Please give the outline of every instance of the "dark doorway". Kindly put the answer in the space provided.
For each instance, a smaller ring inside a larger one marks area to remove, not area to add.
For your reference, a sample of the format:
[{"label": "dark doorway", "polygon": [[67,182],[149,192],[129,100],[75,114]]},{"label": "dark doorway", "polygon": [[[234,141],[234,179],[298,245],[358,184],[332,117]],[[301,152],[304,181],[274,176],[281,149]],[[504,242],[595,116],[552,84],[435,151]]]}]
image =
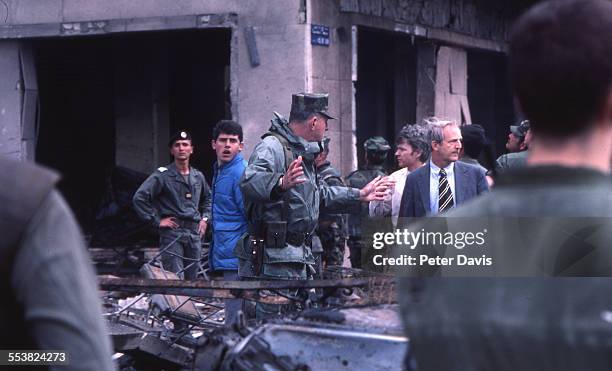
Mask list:
[{"label": "dark doorway", "polygon": [[109,168],[114,166],[115,145],[114,104],[115,93],[111,38],[79,38],[71,39],[36,41],[34,45],[40,96],[40,120],[38,141],[36,151],[36,161],[59,171],[62,176],[59,188],[75,213],[83,228],[87,231],[91,227],[94,209],[105,189],[105,177]]},{"label": "dark doorway", "polygon": [[212,182],[212,165],[215,160],[214,154],[211,149],[212,129],[217,121],[231,118],[231,108],[229,87],[230,41],[231,33],[226,30],[211,30],[204,33],[187,33],[173,39],[170,45],[169,52],[170,56],[182,56],[178,58],[170,58],[169,62],[170,80],[170,133],[185,129],[191,132],[196,149],[192,164],[203,172],[208,180]]},{"label": "dark doorway", "polygon": [[470,50],[467,55],[468,73],[468,97],[473,124],[479,124],[484,127],[487,137],[493,141],[496,157],[505,152],[505,145],[509,131],[509,125],[514,123],[516,119],[507,70],[507,58],[505,54]]},{"label": "dark doorway", "polygon": [[[359,164],[362,167],[364,158],[363,141],[372,136],[384,136],[393,147],[396,134],[403,125],[414,122],[416,118],[416,54],[415,47],[410,37],[402,34],[359,27],[358,31],[356,99],[356,120],[357,152]],[[392,151],[387,158],[387,168],[392,170],[396,165]]]},{"label": "dark doorway", "polygon": [[[40,97],[40,114],[36,161],[59,171],[63,177],[59,187],[73,209],[85,231],[90,232],[94,228],[96,211],[108,190],[108,180],[113,168],[120,163],[119,159],[134,156],[136,164],[147,163],[136,170],[147,174],[156,167],[166,165],[171,159],[164,139],[180,128],[192,131],[196,148],[193,165],[203,171],[210,182],[214,155],[210,147],[212,127],[217,120],[231,117],[229,97],[229,75],[231,30],[226,29],[132,33],[72,38],[36,39],[32,43],[35,54]],[[163,120],[157,123],[159,117],[151,113],[156,110],[162,112]]]}]

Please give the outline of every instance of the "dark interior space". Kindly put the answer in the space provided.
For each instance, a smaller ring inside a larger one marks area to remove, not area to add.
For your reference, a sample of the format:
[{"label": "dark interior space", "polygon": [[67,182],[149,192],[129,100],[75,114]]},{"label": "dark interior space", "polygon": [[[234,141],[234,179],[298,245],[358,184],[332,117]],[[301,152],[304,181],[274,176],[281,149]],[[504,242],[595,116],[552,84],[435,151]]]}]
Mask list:
[{"label": "dark interior space", "polygon": [[507,72],[506,55],[498,53],[468,50],[468,94],[472,123],[484,126],[487,137],[494,143],[495,157],[505,153],[505,145],[509,131],[509,125],[514,123],[516,119],[510,85]]},{"label": "dark interior space", "polygon": [[[403,125],[415,122],[416,114],[416,52],[411,38],[403,34],[374,30],[366,28],[359,28],[358,33],[357,58],[356,107],[356,122],[357,150],[359,166],[363,166],[364,158],[363,141],[372,136],[384,136],[389,142],[394,148],[395,135]],[[392,151],[387,158],[386,167],[390,170],[397,166]]]},{"label": "dark interior space", "polygon": [[[100,211],[101,203],[109,200],[111,174],[115,173],[117,146],[117,124],[120,113],[118,102],[125,106],[122,100],[129,99],[133,111],[152,112],[153,99],[150,95],[151,86],[164,79],[168,85],[163,85],[165,101],[157,103],[166,105],[169,117],[168,134],[180,129],[191,130],[197,147],[193,163],[210,179],[214,154],[210,148],[212,126],[218,120],[230,117],[229,86],[227,75],[229,68],[231,31],[224,29],[135,33],[71,38],[37,39],[32,41],[35,58],[40,97],[40,112],[36,161],[59,171],[63,175],[59,186],[86,233],[90,235],[95,228]],[[163,69],[154,69],[154,56],[167,59]],[[136,134],[151,138],[150,147],[154,147],[153,132],[139,132]],[[145,91],[141,96],[132,96],[132,91]],[[151,114],[142,116],[141,120],[152,120]],[[167,162],[155,166],[163,166],[171,159],[168,153]],[[141,76],[153,76],[144,81]],[[132,88],[139,84],[145,88]],[[152,71],[149,75],[141,71]]]},{"label": "dark interior space", "polygon": [[115,163],[115,153],[114,96],[115,92],[112,49],[113,45],[113,38],[76,38],[44,40],[34,42],[34,46],[40,95],[40,113],[39,132],[36,154],[36,161],[57,170],[63,175],[59,188],[75,213],[81,225],[86,231],[90,230],[96,204],[104,191],[106,173]]},{"label": "dark interior space", "polygon": [[230,46],[231,31],[220,29],[199,33],[195,32],[182,34],[178,37],[174,37],[169,44],[169,56],[180,56],[180,58],[169,58],[169,70],[171,74],[169,91],[170,95],[170,133],[185,129],[191,132],[196,147],[192,160],[192,164],[204,173],[208,181],[212,181],[212,165],[216,158],[211,148],[212,129],[217,121],[231,118],[228,74],[230,61]]}]

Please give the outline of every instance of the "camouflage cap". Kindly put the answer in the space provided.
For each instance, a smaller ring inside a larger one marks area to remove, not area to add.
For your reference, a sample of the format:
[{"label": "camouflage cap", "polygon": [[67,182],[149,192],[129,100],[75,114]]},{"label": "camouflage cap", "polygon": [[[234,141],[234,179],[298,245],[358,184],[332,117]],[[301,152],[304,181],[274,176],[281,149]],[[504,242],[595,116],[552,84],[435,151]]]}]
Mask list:
[{"label": "camouflage cap", "polygon": [[386,152],[390,150],[391,148],[387,141],[387,140],[380,136],[369,137],[363,144],[365,150],[368,151]]},{"label": "camouflage cap", "polygon": [[328,114],[328,94],[304,93],[292,94],[292,99],[291,112],[290,116],[301,120],[305,120],[312,114],[318,113],[330,119],[336,119]]},{"label": "camouflage cap", "polygon": [[174,143],[178,140],[192,140],[190,133],[184,130],[180,130],[173,134],[170,138],[168,143],[168,147],[172,147]]},{"label": "camouflage cap", "polygon": [[530,128],[530,124],[529,120],[524,120],[518,125],[514,125],[510,126],[510,129],[511,133],[518,137],[524,137],[527,133],[527,132]]}]

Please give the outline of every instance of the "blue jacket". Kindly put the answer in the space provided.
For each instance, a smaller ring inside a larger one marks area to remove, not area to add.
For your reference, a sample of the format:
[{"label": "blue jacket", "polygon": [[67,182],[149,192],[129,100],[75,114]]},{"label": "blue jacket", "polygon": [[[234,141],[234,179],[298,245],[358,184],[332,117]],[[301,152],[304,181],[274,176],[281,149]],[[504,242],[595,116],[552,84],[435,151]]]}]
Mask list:
[{"label": "blue jacket", "polygon": [[248,227],[242,194],[239,187],[241,177],[245,169],[245,162],[239,152],[231,162],[220,167],[216,161],[214,165],[214,173],[212,191],[212,240],[210,256],[211,270],[238,270],[238,261],[233,252],[235,246],[241,235],[247,232]]}]

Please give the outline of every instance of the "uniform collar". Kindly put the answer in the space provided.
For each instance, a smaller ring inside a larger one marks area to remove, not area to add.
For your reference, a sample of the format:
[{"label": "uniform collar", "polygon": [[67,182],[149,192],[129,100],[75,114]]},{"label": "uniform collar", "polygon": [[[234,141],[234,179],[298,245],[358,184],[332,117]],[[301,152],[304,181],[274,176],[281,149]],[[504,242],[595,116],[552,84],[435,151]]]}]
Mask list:
[{"label": "uniform collar", "polygon": [[296,155],[301,155],[308,160],[313,160],[316,155],[320,152],[321,148],[320,144],[317,142],[309,142],[293,133],[289,127],[287,120],[276,117],[271,120],[271,126],[269,130],[272,132],[276,132],[283,136],[295,149]]},{"label": "uniform collar", "polygon": [[[171,162],[167,167],[170,172],[173,176],[181,181],[185,182],[185,178],[184,177],[177,168],[174,162]],[[193,167],[190,164],[189,169],[189,176],[190,182],[194,182],[193,181],[196,177],[196,175]]]},{"label": "uniform collar", "polygon": [[382,165],[371,165],[367,164],[363,169],[364,170],[378,170],[384,172],[384,166]]},{"label": "uniform collar", "polygon": [[326,169],[326,168],[331,166],[331,165],[330,161],[326,161],[321,164],[321,165],[317,167],[317,170],[322,171],[320,170]]}]

